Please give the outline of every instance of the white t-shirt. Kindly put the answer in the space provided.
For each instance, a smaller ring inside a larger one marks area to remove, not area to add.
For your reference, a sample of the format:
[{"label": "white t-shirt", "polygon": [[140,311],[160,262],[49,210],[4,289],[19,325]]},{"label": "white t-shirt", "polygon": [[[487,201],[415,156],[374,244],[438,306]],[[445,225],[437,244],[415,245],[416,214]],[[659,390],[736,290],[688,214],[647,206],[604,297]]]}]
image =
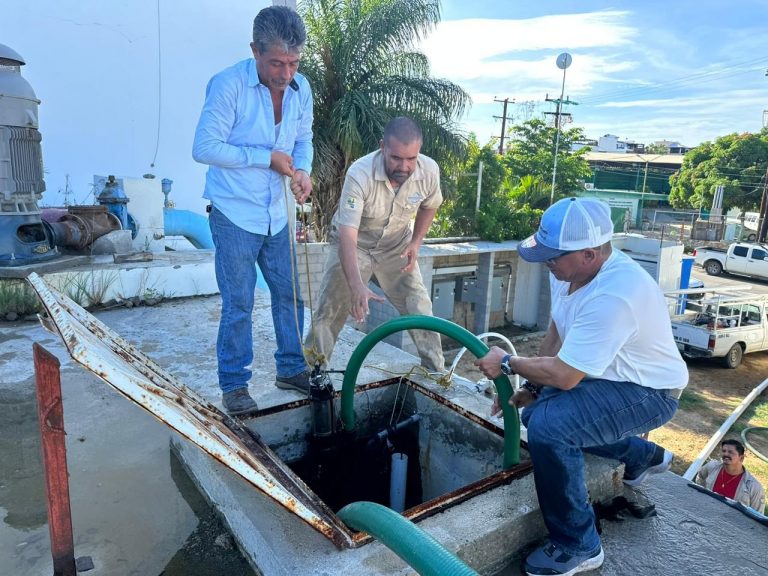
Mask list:
[{"label": "white t-shirt", "polygon": [[673,339],[670,317],[662,291],[650,275],[628,256],[614,249],[612,254],[592,281],[569,295],[568,290],[571,283],[560,281],[550,275],[552,317],[563,345],[557,355],[562,361],[594,378],[630,382],[654,389],[683,389],[688,383],[688,372]]}]

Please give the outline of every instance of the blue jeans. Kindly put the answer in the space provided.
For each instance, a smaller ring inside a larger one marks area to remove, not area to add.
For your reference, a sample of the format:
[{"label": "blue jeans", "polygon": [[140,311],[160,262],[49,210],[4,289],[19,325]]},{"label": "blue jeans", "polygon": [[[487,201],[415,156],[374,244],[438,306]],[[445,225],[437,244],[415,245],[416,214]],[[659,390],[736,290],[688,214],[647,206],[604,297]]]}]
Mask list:
[{"label": "blue jeans", "polygon": [[234,224],[215,208],[211,211],[209,222],[215,247],[215,273],[222,300],[222,309],[217,341],[217,352],[219,385],[223,393],[248,386],[252,373],[249,368],[253,360],[252,316],[257,278],[256,264],[257,262],[270,292],[272,317],[277,347],[275,355],[277,377],[291,377],[306,369],[301,340],[303,334],[304,304],[300,294],[297,275],[295,276],[296,296],[295,303],[291,279],[290,237],[288,225],[274,235],[264,235],[247,232]]},{"label": "blue jeans", "polygon": [[662,392],[628,382],[588,379],[567,391],[546,386],[537,400],[523,410],[521,420],[528,430],[528,447],[534,469],[534,479],[541,511],[552,541],[569,554],[582,555],[595,551],[600,545],[584,476],[584,452],[618,460],[624,463],[628,475],[636,475],[648,467],[655,451],[655,444],[635,436],[661,426],[671,418],[677,409],[678,401]]}]

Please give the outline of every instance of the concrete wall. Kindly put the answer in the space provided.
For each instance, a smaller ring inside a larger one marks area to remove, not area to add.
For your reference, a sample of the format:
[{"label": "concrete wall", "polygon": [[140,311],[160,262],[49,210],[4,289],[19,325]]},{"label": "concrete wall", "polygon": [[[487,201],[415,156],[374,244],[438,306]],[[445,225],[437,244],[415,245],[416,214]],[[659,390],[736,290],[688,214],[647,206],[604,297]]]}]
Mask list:
[{"label": "concrete wall", "polygon": [[[459,281],[454,287],[452,316],[437,313],[476,334],[486,332],[510,323],[528,329],[546,330],[550,316],[550,296],[548,270],[543,264],[530,264],[518,259],[517,242],[494,243],[482,242],[431,244],[422,246],[418,260],[424,283],[432,296],[435,284],[440,286],[441,306],[451,297],[451,282]],[[635,235],[616,234],[614,238],[614,248],[623,251],[646,267],[665,290],[679,288],[682,248],[677,242],[664,242]],[[301,288],[305,303],[309,306],[309,284],[315,303],[327,254],[332,248],[326,243],[313,244],[299,244],[297,250]],[[368,332],[400,314],[388,303],[370,302],[371,315],[365,325],[353,325],[357,329]],[[498,310],[492,310],[493,277],[503,277],[505,304]],[[391,334],[385,341],[415,355],[416,350],[406,332]],[[462,284],[461,279],[473,279],[470,285]],[[380,290],[372,282],[371,289],[381,295]],[[309,259],[309,276],[305,263]]]},{"label": "concrete wall", "polygon": [[[497,244],[488,242],[470,242],[454,244],[431,244],[422,246],[418,260],[424,283],[432,296],[434,283],[459,281],[461,287],[461,279],[474,278],[470,288],[473,295],[454,295],[452,321],[477,334],[506,325],[512,321],[518,282],[518,257],[515,242]],[[333,249],[328,243],[297,244],[296,254],[300,285],[305,304],[309,307],[310,299],[315,307],[325,264],[329,251]],[[397,310],[389,303],[370,302],[370,319],[363,325],[353,325],[359,329],[369,332],[386,321],[399,316]],[[535,310],[533,318],[522,325],[532,328],[545,326],[548,320],[549,296],[546,289],[544,302],[540,303],[541,291],[537,290],[530,295],[536,302],[526,306]],[[391,334],[385,341],[415,354],[415,347],[406,332]],[[498,281],[502,283],[502,305],[497,309],[492,305],[491,297],[494,293],[494,276],[498,292]],[[375,284],[371,283],[370,288],[375,292],[383,294]]]}]

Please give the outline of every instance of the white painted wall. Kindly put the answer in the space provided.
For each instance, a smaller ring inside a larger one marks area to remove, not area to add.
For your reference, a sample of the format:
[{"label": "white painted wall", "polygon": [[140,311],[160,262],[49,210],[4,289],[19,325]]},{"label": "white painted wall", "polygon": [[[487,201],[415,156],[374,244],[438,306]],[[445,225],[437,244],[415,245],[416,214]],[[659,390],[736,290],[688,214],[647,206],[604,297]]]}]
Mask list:
[{"label": "white painted wall", "polygon": [[658,283],[663,290],[674,290],[679,288],[680,284],[683,250],[682,245],[672,241],[661,242],[657,239],[649,238],[634,234],[615,234],[612,241],[614,249],[622,250],[629,256],[638,262]]},{"label": "white painted wall", "polygon": [[164,197],[159,179],[131,178],[123,178],[123,188],[126,195],[130,200],[128,206],[128,211],[134,219],[138,226],[138,232],[133,241],[133,248],[138,251],[162,252],[165,248],[164,235],[164,214],[163,209]]},{"label": "white painted wall", "polygon": [[[515,284],[512,312],[512,322],[524,327],[533,327],[537,325],[542,287],[542,264],[536,263],[530,263],[518,257]],[[543,287],[548,290],[548,286]]]}]

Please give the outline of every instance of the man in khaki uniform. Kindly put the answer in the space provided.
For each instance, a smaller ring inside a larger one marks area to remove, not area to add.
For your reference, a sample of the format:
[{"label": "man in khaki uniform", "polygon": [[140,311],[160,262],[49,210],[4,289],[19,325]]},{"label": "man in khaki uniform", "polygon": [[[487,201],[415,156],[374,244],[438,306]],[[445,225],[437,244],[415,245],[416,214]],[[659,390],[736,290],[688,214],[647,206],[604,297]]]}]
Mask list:
[{"label": "man in khaki uniform", "polygon": [[[338,335],[348,315],[361,323],[367,318],[369,300],[385,301],[367,287],[372,276],[393,306],[402,314],[432,315],[432,306],[417,263],[418,250],[442,201],[439,180],[439,168],[432,158],[419,154],[423,138],[420,127],[409,118],[397,117],[386,125],[380,149],[355,161],[347,172],[338,208],[332,220],[330,242],[338,249],[332,249],[326,263],[313,322],[304,346],[329,361]],[[439,333],[412,329],[410,333],[425,367],[431,371],[443,371],[444,363]]]}]

